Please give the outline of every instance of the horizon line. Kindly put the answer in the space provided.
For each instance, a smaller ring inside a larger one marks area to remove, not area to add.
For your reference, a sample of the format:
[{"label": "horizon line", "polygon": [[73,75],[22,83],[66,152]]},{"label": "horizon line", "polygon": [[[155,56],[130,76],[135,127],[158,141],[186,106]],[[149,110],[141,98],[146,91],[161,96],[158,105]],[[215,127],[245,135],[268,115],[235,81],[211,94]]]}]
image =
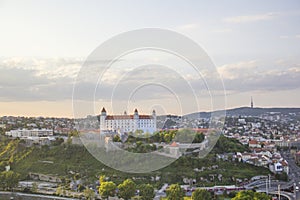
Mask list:
[{"label": "horizon line", "polygon": [[[234,107],[222,109],[218,109],[211,111],[196,111],[191,113],[187,113],[183,115],[173,114],[175,113],[162,114],[164,115],[157,114],[157,116],[167,116],[165,115],[182,116],[189,115],[191,114],[205,112],[203,113],[208,113],[221,111],[225,111],[225,114],[227,110],[239,109],[240,108],[258,109],[300,109],[300,107],[277,107],[279,106],[273,107],[255,107],[251,108],[250,106],[241,106],[239,107]],[[34,116],[26,115],[1,115],[0,117],[18,117],[35,118],[62,118],[73,119],[77,119],[79,118],[74,118],[74,115],[73,117],[67,116],[43,116],[39,115]],[[88,116],[96,116],[98,115],[94,115],[90,114],[92,115],[88,115],[84,117],[81,118],[85,118]],[[114,113],[113,113],[112,115],[118,115]],[[100,111],[99,114],[101,113]]]}]

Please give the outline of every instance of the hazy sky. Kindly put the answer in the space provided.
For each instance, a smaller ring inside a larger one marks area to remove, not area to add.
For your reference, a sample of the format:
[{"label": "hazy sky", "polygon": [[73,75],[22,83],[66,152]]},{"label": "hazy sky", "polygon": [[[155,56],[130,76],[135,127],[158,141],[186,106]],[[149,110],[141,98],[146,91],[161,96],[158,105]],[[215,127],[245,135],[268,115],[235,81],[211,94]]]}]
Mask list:
[{"label": "hazy sky", "polygon": [[[129,1],[125,0],[113,1],[24,1],[0,0],[0,115],[51,116],[72,116],[72,92],[75,79],[84,61],[93,50],[103,42],[112,37],[123,32],[148,27],[163,28],[176,31],[187,36],[202,46],[215,64],[219,73],[223,79],[227,97],[227,108],[242,106],[249,106],[251,96],[253,96],[255,106],[264,107],[300,107],[300,0],[243,0],[209,1],[143,0]],[[143,112],[148,112],[155,107],[160,113],[178,113],[176,106],[164,92],[157,88],[140,93],[143,97],[133,105]],[[201,110],[211,110],[210,99],[204,95],[201,101]],[[122,74],[112,70],[106,80],[108,84],[118,79]],[[108,100],[98,98],[95,107],[110,106]],[[150,78],[147,70],[135,72],[135,76]],[[114,109],[115,114],[127,108],[130,114],[133,104],[125,108]],[[170,84],[177,88],[178,78],[174,75],[174,80],[170,79]],[[149,91],[156,92],[151,98],[146,95]],[[155,59],[155,54],[150,54],[144,58]],[[134,85],[141,82],[132,80],[130,84]],[[183,113],[193,112],[192,107]],[[141,63],[145,64],[148,59],[144,59]],[[217,105],[214,109],[221,109]]]}]

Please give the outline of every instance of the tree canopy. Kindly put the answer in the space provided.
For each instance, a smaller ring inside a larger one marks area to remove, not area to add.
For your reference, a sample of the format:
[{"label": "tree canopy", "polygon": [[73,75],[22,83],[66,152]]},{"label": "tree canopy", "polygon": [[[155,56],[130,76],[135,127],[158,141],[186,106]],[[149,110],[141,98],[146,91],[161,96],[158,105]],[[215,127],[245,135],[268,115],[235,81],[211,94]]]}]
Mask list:
[{"label": "tree canopy", "polygon": [[16,186],[17,186],[19,181],[20,176],[21,175],[12,171],[5,171],[0,173],[0,187],[4,189],[11,189]]},{"label": "tree canopy", "polygon": [[153,186],[149,184],[142,184],[140,187],[140,191],[139,195],[140,195],[142,200],[151,200],[153,199],[155,195]]},{"label": "tree canopy", "polygon": [[135,194],[136,188],[136,184],[130,179],[126,179],[125,181],[118,186],[119,191],[118,194],[119,197],[124,199],[125,200],[131,199]]},{"label": "tree canopy", "polygon": [[249,151],[249,148],[246,146],[242,144],[237,140],[233,138],[229,138],[224,136],[225,135],[220,135],[220,136],[213,150],[216,153],[234,152],[242,152]]},{"label": "tree canopy", "polygon": [[264,193],[254,192],[251,190],[245,190],[247,191],[242,191],[238,192],[234,198],[231,199],[233,200],[270,200],[271,198],[271,197]]},{"label": "tree canopy", "polygon": [[111,196],[111,197],[115,196],[116,188],[115,182],[114,184],[112,181],[105,182],[107,181],[103,182],[101,182],[101,184],[99,188],[99,194],[100,194],[102,198],[107,198]]},{"label": "tree canopy", "polygon": [[184,191],[180,186],[179,184],[172,184],[166,191],[167,195],[167,199],[170,200],[183,200],[184,198]]},{"label": "tree canopy", "polygon": [[211,193],[203,189],[196,189],[192,194],[192,195],[191,199],[194,200],[211,200],[212,198]]},{"label": "tree canopy", "polygon": [[86,199],[89,200],[93,200],[95,197],[95,193],[92,189],[88,188],[86,188],[83,192]]}]

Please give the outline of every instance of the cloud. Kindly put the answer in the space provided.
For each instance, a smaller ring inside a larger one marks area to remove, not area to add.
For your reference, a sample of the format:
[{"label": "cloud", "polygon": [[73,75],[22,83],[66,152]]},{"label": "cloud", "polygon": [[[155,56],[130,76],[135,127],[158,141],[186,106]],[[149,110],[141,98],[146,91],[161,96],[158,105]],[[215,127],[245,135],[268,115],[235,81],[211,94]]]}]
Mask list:
[{"label": "cloud", "polygon": [[72,95],[73,82],[72,79],[66,77],[58,78],[50,78],[44,75],[37,75],[37,71],[28,69],[16,68],[0,68],[0,83],[2,87],[0,89],[0,97],[1,101],[37,101],[41,100],[52,101],[57,101],[61,100],[70,99]]},{"label": "cloud", "polygon": [[278,16],[278,13],[264,13],[266,14],[251,15],[247,15],[237,16],[225,18],[224,17],[223,21],[229,23],[247,23],[259,21],[264,21],[271,20]]},{"label": "cloud", "polygon": [[11,57],[9,58],[4,58],[0,59],[0,67],[3,68],[13,68],[29,70],[34,70],[37,75],[45,75],[50,78],[64,77],[68,77],[75,78],[84,60],[81,58],[37,58],[15,57]]},{"label": "cloud", "polygon": [[224,65],[218,68],[219,73],[222,75],[226,90],[233,91],[241,92],[250,91],[277,91],[295,89],[300,89],[300,68],[293,66],[286,66],[285,69],[274,68],[270,68],[263,69],[264,67],[260,62],[256,61],[249,61],[247,62],[242,62],[231,64]]},{"label": "cloud", "polygon": [[258,70],[256,70],[258,61],[256,60],[250,60],[252,61],[247,61],[231,64],[227,64],[220,67],[218,67],[218,71],[221,75],[223,79],[230,80],[241,78],[242,78],[249,75],[250,74]]},{"label": "cloud", "polygon": [[[94,100],[91,98],[106,100],[110,100],[112,96],[116,101],[126,99],[132,94],[136,94],[135,98],[138,100],[145,100],[158,99],[162,101],[167,99],[174,98],[174,94],[178,95],[182,99],[193,96],[194,90],[201,96],[207,95],[208,89],[217,94],[223,91],[217,84],[216,78],[215,74],[202,72],[202,78],[194,73],[188,72],[177,73],[171,69],[151,66],[147,67],[143,67],[132,71],[120,70],[108,70],[106,75],[104,75],[101,83],[97,82],[99,67],[104,62],[98,61],[91,64],[94,66],[84,78],[76,80],[75,75],[78,71],[79,60],[75,59],[36,59],[31,61],[19,59],[5,59],[5,62],[0,62],[0,97],[1,101],[50,101],[71,100],[74,83],[77,80],[76,99],[83,100]],[[272,68],[266,67],[260,61],[254,60],[228,64],[218,67],[218,72],[222,76],[225,87],[229,92],[233,91],[237,92],[250,91],[288,90],[300,87],[300,65],[295,61],[292,63],[287,60],[280,60],[274,61]],[[208,88],[205,82],[209,83]]]},{"label": "cloud", "polygon": [[182,98],[193,95],[193,90],[188,83],[189,81],[197,91],[206,90],[204,82],[189,72],[184,75],[169,68],[164,68],[160,66],[151,65],[132,70],[125,67],[115,68],[108,69],[99,83],[98,81],[100,68],[104,66],[101,61],[89,62],[90,69],[86,72],[80,72],[79,78],[75,76],[77,74],[80,61],[69,59],[39,59],[7,58],[0,61],[0,98],[2,102],[17,101],[53,101],[70,100],[72,97],[74,84],[76,81],[75,100],[91,100],[95,99],[110,100],[112,96],[116,100],[122,100],[126,99],[132,94],[137,94],[133,97],[137,100],[165,100],[170,98],[174,98],[174,94]]},{"label": "cloud", "polygon": [[288,65],[289,68],[300,68],[300,62],[299,58],[291,56],[288,57],[283,59],[280,59],[274,61],[276,68],[281,68],[286,69]]},{"label": "cloud", "polygon": [[1,101],[41,101],[39,100],[53,101],[71,99],[74,79],[75,74],[77,73],[81,63],[76,59],[43,58],[38,59],[36,58],[30,58],[14,57],[12,58],[4,58],[0,60],[0,85],[2,86],[0,89],[0,97]]},{"label": "cloud", "polygon": [[20,85],[24,87],[29,87],[33,85],[42,85],[46,83],[47,81],[42,77],[35,75],[38,73],[34,70],[28,70],[20,68],[1,68],[0,71],[0,85],[3,87],[12,87],[12,88],[20,86]]},{"label": "cloud", "polygon": [[295,36],[296,38],[300,39],[300,34],[299,34]]}]

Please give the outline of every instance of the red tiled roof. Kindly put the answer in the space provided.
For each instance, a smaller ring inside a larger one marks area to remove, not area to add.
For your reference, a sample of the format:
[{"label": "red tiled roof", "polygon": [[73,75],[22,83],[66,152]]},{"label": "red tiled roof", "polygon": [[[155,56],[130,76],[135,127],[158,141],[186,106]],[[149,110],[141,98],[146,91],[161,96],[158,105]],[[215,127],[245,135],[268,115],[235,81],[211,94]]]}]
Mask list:
[{"label": "red tiled roof", "polygon": [[152,117],[153,116],[147,115],[139,115],[139,119],[151,119]]},{"label": "red tiled roof", "polygon": [[250,139],[249,144],[257,144],[259,143],[255,140],[251,140]]},{"label": "red tiled roof", "polygon": [[108,115],[107,117],[106,115],[106,120],[114,120],[129,119],[133,119],[133,115]]},{"label": "red tiled roof", "polygon": [[178,147],[178,145],[175,141],[169,146],[174,147]]},{"label": "red tiled roof", "polygon": [[193,129],[198,132],[203,132],[204,133],[209,131],[209,129],[207,128],[196,128],[198,129]]},{"label": "red tiled roof", "polygon": [[[107,117],[106,115],[106,120],[118,120],[133,119],[134,117],[134,115],[108,115]],[[139,119],[152,119],[152,116],[148,115],[139,115]]]},{"label": "red tiled roof", "polygon": [[257,153],[262,152],[262,148],[256,148],[253,150]]},{"label": "red tiled roof", "polygon": [[282,166],[288,166],[288,163],[285,161],[283,161],[281,162]]}]

